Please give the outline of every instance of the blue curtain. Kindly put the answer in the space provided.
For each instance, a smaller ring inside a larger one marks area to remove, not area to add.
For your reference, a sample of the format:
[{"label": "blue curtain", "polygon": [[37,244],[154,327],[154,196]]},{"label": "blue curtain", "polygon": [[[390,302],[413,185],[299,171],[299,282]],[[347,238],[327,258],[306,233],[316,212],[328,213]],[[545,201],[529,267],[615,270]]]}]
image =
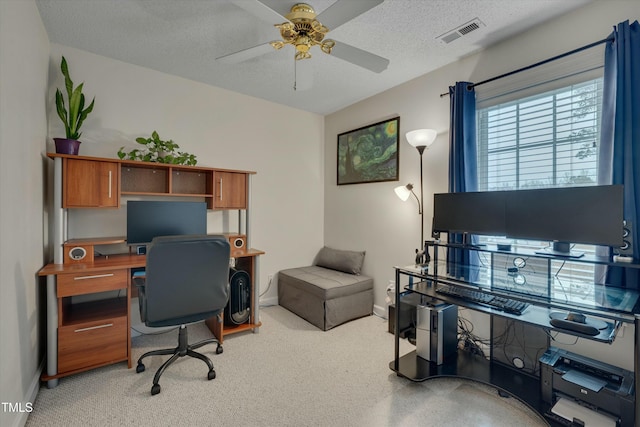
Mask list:
[{"label": "blue curtain", "polygon": [[[605,58],[602,119],[598,177],[599,184],[624,184],[624,218],[631,223],[633,256],[636,263],[640,258],[640,226],[638,212],[640,205],[640,25],[637,20],[632,24],[626,21],[616,26],[605,49]],[[617,286],[640,289],[640,269],[613,267],[608,269],[606,283]]]},{"label": "blue curtain", "polygon": [[[477,163],[476,119],[475,91],[471,82],[456,82],[455,86],[449,86],[450,104],[449,178],[449,192],[469,192],[478,190]],[[470,282],[477,280],[477,268],[479,261],[478,252],[459,249],[449,249],[447,257],[447,272],[454,277],[463,277]],[[448,233],[448,243],[476,243],[474,236],[471,242],[464,242],[464,235],[456,233]]]}]

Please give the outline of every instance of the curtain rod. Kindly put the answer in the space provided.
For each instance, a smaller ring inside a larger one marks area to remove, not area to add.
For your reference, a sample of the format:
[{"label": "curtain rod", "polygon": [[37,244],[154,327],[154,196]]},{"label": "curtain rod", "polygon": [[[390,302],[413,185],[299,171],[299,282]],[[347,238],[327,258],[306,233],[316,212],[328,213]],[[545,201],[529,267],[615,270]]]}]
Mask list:
[{"label": "curtain rod", "polygon": [[[579,52],[596,46],[614,40],[614,37],[612,36],[575,49],[558,55],[525,67],[500,75],[490,78],[474,84],[469,85],[469,89],[487,83],[503,78],[543,65],[549,62],[551,62]],[[440,98],[449,95],[449,92],[440,94]]]}]

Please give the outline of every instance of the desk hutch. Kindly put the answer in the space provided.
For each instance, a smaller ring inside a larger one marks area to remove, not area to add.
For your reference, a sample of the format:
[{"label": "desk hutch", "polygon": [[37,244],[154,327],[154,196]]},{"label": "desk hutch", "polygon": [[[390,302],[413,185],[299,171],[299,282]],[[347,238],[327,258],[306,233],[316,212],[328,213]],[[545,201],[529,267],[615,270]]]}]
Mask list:
[{"label": "desk hutch", "polygon": [[[54,249],[54,261],[44,266],[37,275],[47,277],[47,366],[42,378],[50,388],[57,386],[59,378],[109,364],[126,361],[130,369],[132,365],[131,342],[131,283],[132,270],[145,267],[146,257],[132,252],[113,255],[98,255],[94,250],[95,246],[126,244],[125,237],[99,237],[84,239],[67,239],[67,208],[119,209],[121,205],[121,196],[174,196],[204,199],[209,210],[238,210],[240,229],[244,212],[244,234],[228,234],[236,268],[247,272],[251,279],[251,311],[249,321],[241,325],[226,326],[221,318],[209,319],[206,324],[221,343],[225,335],[249,330],[256,331],[261,324],[259,320],[259,305],[257,288],[259,271],[258,257],[265,252],[249,247],[251,177],[255,172],[247,171],[176,165],[59,154],[47,154],[54,162],[53,226],[51,232],[51,242]],[[85,295],[99,296],[88,301],[76,302],[73,298]],[[80,254],[77,260],[72,251],[74,247]],[[244,244],[237,244],[237,238],[244,238]]]}]

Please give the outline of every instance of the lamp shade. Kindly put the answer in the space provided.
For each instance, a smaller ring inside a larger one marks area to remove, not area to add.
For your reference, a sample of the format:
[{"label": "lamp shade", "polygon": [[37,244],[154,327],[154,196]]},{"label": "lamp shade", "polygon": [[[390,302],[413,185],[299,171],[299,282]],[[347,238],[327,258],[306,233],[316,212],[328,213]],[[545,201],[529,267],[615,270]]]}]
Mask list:
[{"label": "lamp shade", "polygon": [[405,136],[409,144],[410,144],[414,147],[429,147],[434,142],[437,135],[437,131],[432,129],[418,129],[411,131],[407,132]]},{"label": "lamp shade", "polygon": [[402,201],[406,201],[409,197],[411,195],[411,191],[413,187],[412,184],[408,184],[404,186],[399,186],[395,188],[394,189],[394,190],[396,194]]}]

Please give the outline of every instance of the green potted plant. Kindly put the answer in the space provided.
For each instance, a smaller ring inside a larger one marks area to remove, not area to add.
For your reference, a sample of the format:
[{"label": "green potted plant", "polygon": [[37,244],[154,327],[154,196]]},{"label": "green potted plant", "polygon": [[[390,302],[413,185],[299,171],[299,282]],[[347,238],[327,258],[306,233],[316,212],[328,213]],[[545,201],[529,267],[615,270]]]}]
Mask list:
[{"label": "green potted plant", "polygon": [[136,138],[136,142],[144,146],[144,148],[138,149],[134,149],[128,152],[124,152],[124,147],[121,147],[117,154],[120,159],[137,160],[141,161],[193,166],[197,164],[196,155],[178,151],[179,145],[170,140],[166,141],[159,138],[159,134],[154,130],[150,138]]},{"label": "green potted plant", "polygon": [[93,110],[95,97],[87,108],[84,108],[85,104],[85,97],[82,91],[84,82],[74,88],[73,83],[70,77],[66,60],[63,55],[61,63],[61,71],[65,78],[65,86],[67,95],[68,111],[66,107],[62,92],[58,88],[56,91],[56,107],[58,115],[64,124],[66,133],[66,138],[54,138],[57,153],[70,154],[78,155],[80,141],[78,140],[81,135],[80,129],[83,122],[91,111]]}]

